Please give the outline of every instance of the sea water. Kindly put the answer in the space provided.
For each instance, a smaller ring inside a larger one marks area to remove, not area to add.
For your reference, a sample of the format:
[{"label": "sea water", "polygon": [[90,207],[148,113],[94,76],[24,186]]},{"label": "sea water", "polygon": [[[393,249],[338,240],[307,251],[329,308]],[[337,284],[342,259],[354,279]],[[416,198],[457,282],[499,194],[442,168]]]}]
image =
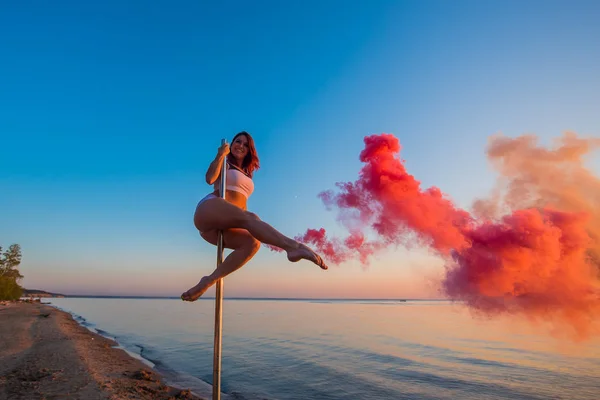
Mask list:
[{"label": "sea water", "polygon": [[[340,400],[353,399],[474,399],[545,399],[591,400],[600,399],[600,344],[598,340],[576,343],[550,335],[547,330],[535,329],[506,318],[484,319],[474,317],[461,306],[442,301],[246,299],[224,299],[222,350],[222,399]],[[164,375],[170,383],[210,398],[213,366],[214,299],[202,299],[192,304],[175,299],[87,298],[57,298],[47,300],[54,306],[69,312],[84,325],[116,340],[122,348],[145,361]]]}]

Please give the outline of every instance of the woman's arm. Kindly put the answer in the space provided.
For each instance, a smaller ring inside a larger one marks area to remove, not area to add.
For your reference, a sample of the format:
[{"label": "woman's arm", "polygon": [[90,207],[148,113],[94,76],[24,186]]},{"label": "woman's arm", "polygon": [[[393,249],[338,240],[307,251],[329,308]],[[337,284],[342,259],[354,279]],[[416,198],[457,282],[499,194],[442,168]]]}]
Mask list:
[{"label": "woman's arm", "polygon": [[220,174],[221,170],[222,164],[225,158],[230,151],[228,143],[224,143],[218,150],[218,152],[215,158],[211,163],[206,173],[206,181],[210,186],[216,181]]}]

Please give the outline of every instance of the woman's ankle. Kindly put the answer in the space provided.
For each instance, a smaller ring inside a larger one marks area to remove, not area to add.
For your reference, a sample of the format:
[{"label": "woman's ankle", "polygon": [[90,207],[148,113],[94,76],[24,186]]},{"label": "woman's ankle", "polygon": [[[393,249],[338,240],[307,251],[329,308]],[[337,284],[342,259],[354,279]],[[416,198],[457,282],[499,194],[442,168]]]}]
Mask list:
[{"label": "woman's ankle", "polygon": [[302,247],[302,244],[292,239],[287,239],[289,240],[285,243],[286,245],[287,246],[283,249],[287,252],[293,251],[297,250]]}]

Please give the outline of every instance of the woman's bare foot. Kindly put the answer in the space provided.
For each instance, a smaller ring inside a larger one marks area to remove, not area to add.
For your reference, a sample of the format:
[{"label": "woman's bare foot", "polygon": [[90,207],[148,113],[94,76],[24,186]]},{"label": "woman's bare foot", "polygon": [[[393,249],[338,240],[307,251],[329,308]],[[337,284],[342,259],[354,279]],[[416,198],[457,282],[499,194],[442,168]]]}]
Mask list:
[{"label": "woman's bare foot", "polygon": [[314,263],[324,270],[328,269],[327,265],[324,262],[319,255],[303,244],[299,243],[299,245],[296,249],[288,251],[287,254],[288,260],[292,262],[296,262],[302,259],[308,260]]},{"label": "woman's bare foot", "polygon": [[210,282],[209,277],[203,277],[198,284],[193,287],[185,292],[181,296],[182,301],[188,301],[192,302],[197,300],[200,297],[211,287],[214,282]]}]

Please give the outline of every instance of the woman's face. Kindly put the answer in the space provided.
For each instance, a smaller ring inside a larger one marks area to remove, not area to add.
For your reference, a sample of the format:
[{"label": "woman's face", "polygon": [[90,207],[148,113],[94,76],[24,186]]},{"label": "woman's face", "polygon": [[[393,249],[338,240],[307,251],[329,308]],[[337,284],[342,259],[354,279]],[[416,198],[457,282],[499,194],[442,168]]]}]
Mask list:
[{"label": "woman's face", "polygon": [[243,133],[242,135],[237,136],[233,142],[230,147],[231,154],[239,161],[242,162],[248,153],[249,152],[248,141],[247,137]]}]

